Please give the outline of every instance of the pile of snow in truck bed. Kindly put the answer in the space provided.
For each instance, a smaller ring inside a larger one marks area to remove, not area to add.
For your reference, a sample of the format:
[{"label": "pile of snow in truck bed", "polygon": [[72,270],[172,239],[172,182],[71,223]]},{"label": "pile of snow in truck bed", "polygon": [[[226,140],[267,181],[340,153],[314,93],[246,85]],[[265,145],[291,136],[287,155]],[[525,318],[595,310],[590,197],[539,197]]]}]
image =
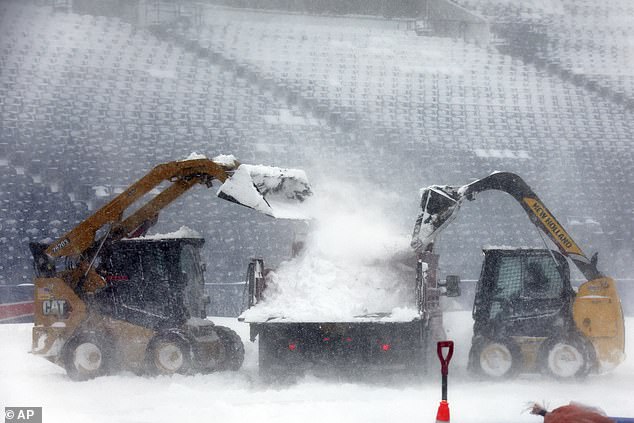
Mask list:
[{"label": "pile of snow in truck bed", "polygon": [[263,301],[241,315],[246,321],[255,322],[275,319],[289,321],[354,321],[374,319],[377,314],[386,315],[381,319],[395,321],[409,321],[419,316],[415,307],[415,260],[409,236],[403,228],[397,227],[388,211],[351,193],[340,191],[335,193],[318,193],[312,201],[310,213],[316,218],[309,224],[303,251],[295,257],[283,263],[276,269],[267,275],[267,286]]}]

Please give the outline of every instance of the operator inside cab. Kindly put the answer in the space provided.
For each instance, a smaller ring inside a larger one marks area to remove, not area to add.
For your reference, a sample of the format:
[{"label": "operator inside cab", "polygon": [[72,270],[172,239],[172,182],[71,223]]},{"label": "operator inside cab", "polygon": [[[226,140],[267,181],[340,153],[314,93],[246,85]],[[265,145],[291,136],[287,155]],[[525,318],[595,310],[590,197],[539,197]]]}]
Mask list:
[{"label": "operator inside cab", "polygon": [[549,292],[549,282],[541,265],[536,262],[528,262],[524,278],[524,295],[527,297],[542,297]]}]

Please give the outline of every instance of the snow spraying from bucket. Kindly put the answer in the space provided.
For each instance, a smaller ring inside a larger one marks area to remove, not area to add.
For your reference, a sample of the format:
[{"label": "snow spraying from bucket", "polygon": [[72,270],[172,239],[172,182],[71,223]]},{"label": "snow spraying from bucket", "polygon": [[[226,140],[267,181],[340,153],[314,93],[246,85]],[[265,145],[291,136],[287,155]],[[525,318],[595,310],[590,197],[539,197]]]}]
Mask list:
[{"label": "snow spraying from bucket", "polygon": [[418,316],[415,306],[415,261],[407,230],[398,226],[390,209],[389,194],[377,193],[375,188],[371,192],[339,184],[327,188],[327,192],[317,192],[311,204],[312,220],[301,252],[272,271],[266,277],[267,285],[262,301],[241,316],[248,321],[265,321],[273,318],[290,321],[353,321],[375,319],[390,321],[410,321]]}]

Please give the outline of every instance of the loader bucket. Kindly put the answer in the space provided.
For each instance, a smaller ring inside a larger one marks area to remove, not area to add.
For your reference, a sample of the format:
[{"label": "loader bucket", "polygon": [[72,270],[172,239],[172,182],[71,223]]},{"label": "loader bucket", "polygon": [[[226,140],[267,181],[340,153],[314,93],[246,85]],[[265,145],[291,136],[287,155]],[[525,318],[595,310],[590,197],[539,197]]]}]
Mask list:
[{"label": "loader bucket", "polygon": [[441,230],[454,219],[459,208],[464,198],[459,187],[435,185],[425,188],[421,192],[421,205],[422,211],[419,215],[416,221],[412,238],[411,245],[417,252],[430,251],[436,236]]},{"label": "loader bucket", "polygon": [[254,209],[272,217],[290,219],[306,219],[307,215],[302,210],[301,204],[313,194],[304,171],[296,169],[288,169],[259,165],[251,165],[241,164],[223,184],[216,195],[221,198]]}]

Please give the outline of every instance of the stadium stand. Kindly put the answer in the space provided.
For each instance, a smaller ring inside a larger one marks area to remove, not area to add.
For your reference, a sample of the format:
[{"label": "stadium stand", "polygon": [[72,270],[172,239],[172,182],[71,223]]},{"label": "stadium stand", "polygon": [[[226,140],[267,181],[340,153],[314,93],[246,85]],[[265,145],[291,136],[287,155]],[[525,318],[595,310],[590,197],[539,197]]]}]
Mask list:
[{"label": "stadium stand", "polygon": [[[421,139],[432,152],[429,158],[447,153],[465,154],[478,165],[469,168],[469,163],[461,163],[457,174],[474,175],[505,159],[530,178],[539,180],[541,171],[536,162],[547,163],[552,156],[568,158],[567,171],[557,176],[564,186],[576,186],[584,179],[584,188],[560,193],[568,204],[588,204],[590,209],[607,205],[602,198],[611,183],[601,185],[605,178],[598,177],[602,165],[597,163],[597,153],[608,155],[613,151],[629,154],[630,112],[612,102],[531,64],[526,64],[493,48],[483,48],[454,39],[418,36],[414,33],[391,29],[376,30],[362,25],[337,25],[315,19],[310,25],[299,25],[291,19],[263,21],[261,16],[215,10],[204,19],[204,26],[180,31],[180,36],[191,40],[242,69],[249,69],[262,84],[285,87],[318,115],[325,115],[335,122],[346,121],[351,128],[371,128],[367,142],[376,146],[388,144],[406,151],[410,142]],[[622,228],[630,206],[616,201],[614,214],[603,223]],[[420,151],[420,158],[424,162],[425,152]],[[594,172],[597,179],[586,177]],[[624,236],[632,231],[626,226]]]},{"label": "stadium stand", "polygon": [[[3,211],[2,240],[14,254],[8,261],[12,267],[2,274],[4,283],[17,283],[15,279],[7,280],[8,274],[26,281],[31,279],[27,240],[58,236],[101,204],[112,194],[140,176],[157,163],[185,157],[192,151],[231,152],[244,161],[290,163],[279,139],[282,116],[292,116],[292,111],[266,93],[253,91],[246,81],[220,67],[200,62],[199,58],[115,19],[55,13],[49,8],[13,3],[2,3],[3,98],[2,135],[5,157],[2,163]],[[233,211],[216,201],[204,198],[207,193],[193,194],[192,204],[209,204],[208,208],[191,207],[195,221],[202,221],[206,227],[223,215],[242,216],[241,211]],[[299,136],[305,139],[338,139],[318,121],[301,125]],[[172,225],[192,221],[174,213]],[[227,274],[217,273],[223,281]]]},{"label": "stadium stand", "polygon": [[[147,28],[116,18],[66,12],[38,3],[11,1],[0,2],[0,242],[7,254],[0,260],[0,284],[12,285],[32,280],[27,241],[59,236],[157,163],[185,157],[193,150],[210,154],[232,153],[242,161],[305,168],[318,185],[329,177],[352,183],[368,182],[377,190],[395,192],[395,216],[408,232],[416,210],[417,189],[432,183],[464,183],[495,170],[509,170],[523,175],[589,251],[601,250],[606,268],[621,263],[613,276],[627,277],[633,256],[634,208],[631,136],[632,112],[610,92],[630,96],[629,76],[596,79],[611,91],[606,94],[562,74],[561,69],[593,69],[581,75],[602,74],[587,51],[618,41],[623,49],[612,49],[612,68],[630,72],[620,65],[631,29],[625,22],[612,31],[598,30],[587,6],[574,8],[572,2],[562,1],[559,8],[531,7],[520,1],[467,1],[457,2],[496,21],[501,45],[478,46],[459,39],[421,34],[372,19],[263,12],[207,5],[195,21],[172,17]],[[201,232],[207,239],[208,282],[240,282],[249,257],[263,255],[274,265],[290,253],[291,226],[215,200],[212,194],[200,188],[164,214],[157,231],[173,230],[185,224]],[[478,248],[499,242],[533,245],[541,243],[516,206],[502,196],[484,194],[444,236],[440,251],[452,251],[451,271],[475,277],[479,269]],[[520,41],[520,30],[537,45],[510,52]],[[608,14],[630,11],[626,2],[612,2]],[[552,17],[564,14],[569,18],[563,25],[552,25]],[[559,67],[542,66],[533,58],[538,57]],[[503,222],[493,216],[511,216]],[[242,289],[237,285],[224,293]]]},{"label": "stadium stand", "polygon": [[629,40],[634,29],[634,5],[625,0],[598,3],[590,0],[560,0],[555,2],[529,1],[506,1],[492,0],[482,1],[458,0],[459,4],[484,15],[492,22],[493,26],[508,43],[508,50],[522,56],[526,59],[546,66],[579,85],[624,104],[630,108],[634,107],[634,74],[630,67],[631,45]]}]

